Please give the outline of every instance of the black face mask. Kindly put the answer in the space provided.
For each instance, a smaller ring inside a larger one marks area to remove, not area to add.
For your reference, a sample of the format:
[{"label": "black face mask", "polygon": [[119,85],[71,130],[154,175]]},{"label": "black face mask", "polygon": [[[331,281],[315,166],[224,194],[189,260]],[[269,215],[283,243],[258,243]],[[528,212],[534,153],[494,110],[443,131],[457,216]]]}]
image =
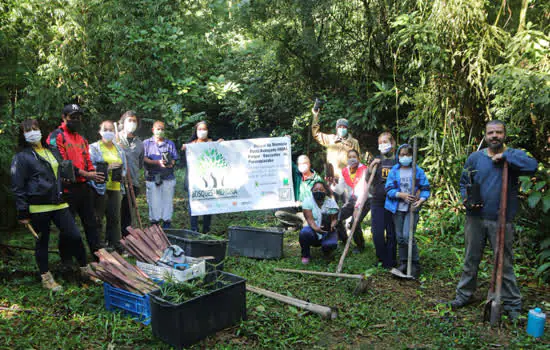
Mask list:
[{"label": "black face mask", "polygon": [[66,125],[70,132],[77,132],[80,130],[81,122],[80,120],[68,120],[67,122],[66,120]]},{"label": "black face mask", "polygon": [[326,197],[326,193],[321,191],[314,191],[316,192],[312,192],[313,196],[313,198],[317,201],[324,201],[325,197]]}]

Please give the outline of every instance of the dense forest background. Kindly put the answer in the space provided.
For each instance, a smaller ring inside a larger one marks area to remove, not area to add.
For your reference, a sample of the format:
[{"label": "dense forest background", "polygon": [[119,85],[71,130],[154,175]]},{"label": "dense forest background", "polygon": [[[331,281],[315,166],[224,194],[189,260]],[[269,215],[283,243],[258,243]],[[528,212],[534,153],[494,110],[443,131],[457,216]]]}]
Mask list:
[{"label": "dense forest background", "polygon": [[[498,118],[508,123],[508,145],[528,150],[541,164],[535,178],[522,178],[523,210],[519,222],[530,251],[540,267],[538,273],[543,279],[550,276],[550,239],[548,234],[550,202],[549,146],[550,140],[550,1],[540,0],[353,0],[339,1],[314,0],[0,0],[0,150],[0,168],[2,203],[1,227],[9,227],[15,222],[9,197],[9,164],[14,153],[18,122],[31,116],[40,120],[44,133],[59,125],[62,105],[77,101],[86,109],[86,137],[96,140],[99,120],[116,119],[126,110],[135,109],[147,125],[158,118],[167,121],[170,137],[181,142],[190,136],[192,124],[201,119],[210,121],[212,134],[229,139],[291,134],[294,155],[322,150],[310,138],[311,107],[316,96],[327,101],[321,115],[322,129],[331,133],[338,118],[349,118],[352,132],[364,150],[376,151],[376,135],[383,130],[392,130],[402,142],[415,135],[421,139],[421,166],[428,172],[435,194],[430,206],[435,226],[456,225],[456,232],[460,232],[460,219],[462,212],[458,191],[458,178],[466,157],[480,145],[485,121]],[[146,126],[140,130],[147,137]]]}]

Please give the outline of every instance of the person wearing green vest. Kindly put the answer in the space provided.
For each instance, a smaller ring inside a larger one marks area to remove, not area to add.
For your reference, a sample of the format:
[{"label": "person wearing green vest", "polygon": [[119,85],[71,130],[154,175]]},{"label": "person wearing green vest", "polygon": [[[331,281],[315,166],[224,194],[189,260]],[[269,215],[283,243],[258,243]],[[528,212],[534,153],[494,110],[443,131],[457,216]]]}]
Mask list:
[{"label": "person wearing green vest", "polygon": [[90,181],[90,185],[94,188],[96,193],[95,200],[95,212],[98,228],[102,228],[102,223],[104,216],[106,219],[105,235],[101,238],[105,239],[108,247],[115,250],[120,253],[124,253],[124,249],[120,243],[121,235],[120,218],[121,220],[121,203],[124,187],[122,183],[126,176],[127,167],[125,155],[123,149],[114,142],[115,134],[115,130],[113,121],[107,120],[101,123],[99,132],[101,139],[94,143],[90,144],[89,149],[90,157],[94,167],[98,168],[101,162],[105,165],[107,171],[105,177],[105,181],[101,183]]},{"label": "person wearing green vest", "polygon": [[86,254],[80,232],[70,211],[69,206],[63,199],[62,181],[58,169],[62,160],[57,157],[56,152],[52,152],[48,147],[43,137],[37,121],[32,119],[27,119],[20,124],[18,142],[20,151],[14,156],[11,166],[11,186],[15,199],[18,221],[25,225],[30,225],[39,234],[35,250],[35,257],[41,277],[43,288],[59,293],[63,288],[54,279],[49,269],[48,262],[48,249],[51,221],[56,225],[65,243],[66,253],[70,259],[76,258],[80,267],[81,275],[85,278],[87,265]]},{"label": "person wearing green vest", "polygon": [[316,182],[323,182],[323,180],[319,174],[312,169],[309,157],[305,155],[300,155],[297,160],[297,166],[292,163],[294,192],[296,201],[294,207],[284,208],[280,209],[275,212],[275,215],[280,222],[290,230],[300,230],[306,222],[302,212],[302,204],[307,198],[312,196],[311,189]]}]

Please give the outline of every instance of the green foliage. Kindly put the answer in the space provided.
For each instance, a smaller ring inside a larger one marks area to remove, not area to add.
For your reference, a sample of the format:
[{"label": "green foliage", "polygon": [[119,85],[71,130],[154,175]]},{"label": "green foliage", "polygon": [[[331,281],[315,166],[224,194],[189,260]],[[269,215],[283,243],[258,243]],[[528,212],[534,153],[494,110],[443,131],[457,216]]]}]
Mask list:
[{"label": "green foliage", "polygon": [[535,238],[539,241],[538,248],[539,254],[536,256],[540,265],[537,271],[537,276],[541,277],[543,280],[550,281],[550,239],[547,235],[547,229],[550,224],[549,214],[550,212],[550,168],[546,167],[541,163],[534,177],[522,176],[520,178],[521,188],[520,186],[521,193],[527,197],[527,204],[528,208],[524,211],[526,216],[532,219],[538,232]]}]

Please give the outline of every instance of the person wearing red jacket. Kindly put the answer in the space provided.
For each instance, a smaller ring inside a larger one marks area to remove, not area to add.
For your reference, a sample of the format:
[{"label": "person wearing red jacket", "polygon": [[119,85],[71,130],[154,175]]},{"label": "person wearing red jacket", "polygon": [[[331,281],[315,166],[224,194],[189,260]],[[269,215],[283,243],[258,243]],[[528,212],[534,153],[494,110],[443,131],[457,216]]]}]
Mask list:
[{"label": "person wearing red jacket", "polygon": [[359,253],[364,250],[365,244],[361,227],[361,222],[367,214],[370,207],[370,203],[366,202],[363,207],[361,213],[358,212],[361,203],[366,200],[364,190],[366,183],[366,174],[369,167],[359,162],[359,153],[354,149],[350,149],[347,153],[347,167],[343,168],[338,184],[333,187],[334,192],[340,195],[344,195],[345,202],[340,211],[338,217],[338,233],[341,240],[347,240],[348,235],[342,222],[353,216],[359,220],[355,230],[353,233],[353,238],[356,245],[353,253]]},{"label": "person wearing red jacket", "polygon": [[[97,182],[104,182],[104,174],[96,172],[90,158],[87,140],[78,133],[81,125],[82,111],[78,104],[69,104],[64,107],[62,111],[62,124],[48,136],[47,143],[56,149],[63,160],[71,160],[74,172],[74,181],[64,180],[64,196],[75,219],[77,213],[80,218],[85,232],[88,245],[92,253],[101,248],[94,212],[94,196],[92,188],[86,182],[89,180]],[[70,254],[67,250],[68,246],[64,240],[60,239],[59,246],[61,261],[66,265],[70,264],[71,259]]]}]

